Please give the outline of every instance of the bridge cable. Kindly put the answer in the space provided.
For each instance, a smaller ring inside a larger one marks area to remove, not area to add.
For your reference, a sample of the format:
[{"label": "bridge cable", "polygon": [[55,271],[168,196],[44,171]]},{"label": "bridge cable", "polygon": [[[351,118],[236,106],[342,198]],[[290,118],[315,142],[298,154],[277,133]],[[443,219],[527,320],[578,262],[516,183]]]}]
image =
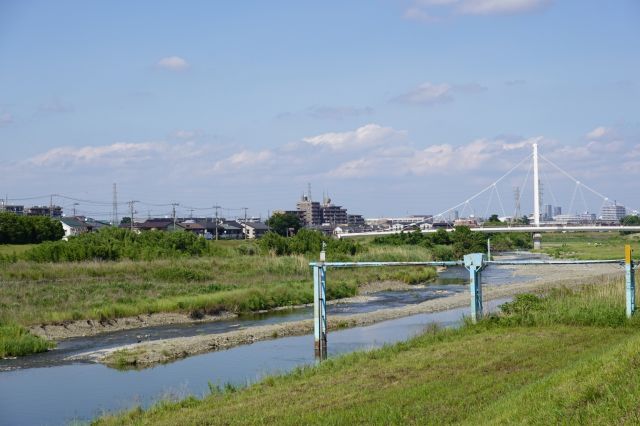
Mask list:
[{"label": "bridge cable", "polygon": [[[522,199],[522,196],[526,187],[533,165],[534,164],[530,163],[526,173],[522,184],[521,189],[518,194],[519,195],[518,200],[517,199],[519,205],[520,204]],[[517,212],[517,206],[514,206],[514,219],[518,219],[515,216]]]},{"label": "bridge cable", "polygon": [[594,194],[604,199],[609,199],[608,197],[581,182],[570,174],[548,159],[542,155],[539,155],[540,159],[541,158],[551,165],[563,174],[573,181],[583,186],[588,190]]},{"label": "bridge cable", "polygon": [[527,160],[532,157],[532,154],[529,154],[522,160],[517,164],[498,179],[491,184],[480,191],[473,196],[469,198],[465,201],[458,204],[433,216],[434,218],[439,217],[443,217],[444,214],[452,211],[460,207],[476,198],[488,190],[492,188],[493,185],[498,183],[505,178],[511,173],[515,170]]},{"label": "bridge cable", "polygon": [[576,185],[575,185],[571,200],[568,213],[571,214],[573,211],[573,207],[574,203],[578,188],[580,186],[580,182],[578,181],[576,181]]},{"label": "bridge cable", "polygon": [[496,188],[496,193],[498,200],[504,218],[505,217],[506,219],[506,213],[504,207],[504,206],[501,199],[500,194],[495,184],[494,183],[494,187]]}]

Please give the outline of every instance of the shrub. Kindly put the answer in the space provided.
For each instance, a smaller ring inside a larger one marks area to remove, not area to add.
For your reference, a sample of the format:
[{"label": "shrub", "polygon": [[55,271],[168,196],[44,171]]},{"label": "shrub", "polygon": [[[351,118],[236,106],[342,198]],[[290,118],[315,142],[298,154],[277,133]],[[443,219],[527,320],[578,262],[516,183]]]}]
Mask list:
[{"label": "shrub", "polygon": [[189,232],[172,232],[150,231],[137,234],[127,229],[115,228],[104,228],[98,231],[71,237],[66,241],[45,242],[25,252],[24,257],[28,260],[39,262],[51,262],[97,260],[113,261],[122,259],[141,260],[151,260],[159,258],[166,258],[203,255],[209,253],[209,242]]},{"label": "shrub", "polygon": [[64,235],[64,231],[60,222],[43,216],[21,216],[11,213],[0,213],[0,244],[23,244],[40,243],[44,241],[51,241],[60,240]]}]

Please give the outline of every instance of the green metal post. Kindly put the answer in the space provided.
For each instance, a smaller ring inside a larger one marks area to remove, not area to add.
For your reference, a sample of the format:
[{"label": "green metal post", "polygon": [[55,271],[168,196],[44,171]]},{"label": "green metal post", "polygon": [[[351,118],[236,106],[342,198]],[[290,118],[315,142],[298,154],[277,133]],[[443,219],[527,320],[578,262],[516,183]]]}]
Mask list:
[{"label": "green metal post", "polygon": [[635,309],[635,280],[634,267],[632,257],[632,251],[630,245],[625,245],[625,279],[626,283],[625,287],[626,293],[626,313],[627,317],[631,317],[634,313]]},{"label": "green metal post", "polygon": [[315,354],[316,358],[320,360],[326,359],[327,355],[327,328],[326,305],[326,267],[324,263],[326,259],[325,250],[325,245],[323,242],[323,249],[320,254],[320,261],[313,266],[314,284],[314,328]]},{"label": "green metal post", "polygon": [[482,317],[483,313],[482,295],[481,272],[485,265],[485,255],[482,253],[472,253],[474,254],[464,255],[464,261],[465,267],[469,270],[470,276],[471,309],[471,317],[473,322],[476,323]]}]

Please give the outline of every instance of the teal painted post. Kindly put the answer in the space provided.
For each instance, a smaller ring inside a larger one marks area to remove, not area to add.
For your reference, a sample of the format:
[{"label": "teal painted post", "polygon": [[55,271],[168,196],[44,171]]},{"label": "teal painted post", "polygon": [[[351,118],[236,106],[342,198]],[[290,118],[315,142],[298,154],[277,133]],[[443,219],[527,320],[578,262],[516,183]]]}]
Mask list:
[{"label": "teal painted post", "polygon": [[634,314],[635,308],[635,280],[634,267],[632,258],[631,253],[631,249],[630,245],[625,245],[625,279],[626,283],[625,287],[626,293],[626,314],[628,318]]},{"label": "teal painted post", "polygon": [[321,360],[326,359],[327,353],[327,330],[326,307],[326,267],[324,263],[326,259],[325,248],[324,242],[320,257],[320,261],[313,266],[314,282],[314,329],[315,355],[317,359]]},{"label": "teal painted post", "polygon": [[471,317],[474,324],[482,317],[483,313],[482,295],[481,272],[485,265],[485,255],[482,253],[472,253],[474,254],[464,255],[464,261],[465,267],[469,270],[470,276],[471,311]]},{"label": "teal painted post", "polygon": [[320,295],[319,303],[320,305],[320,342],[320,359],[326,359],[327,355],[327,327],[326,304],[326,266],[319,267],[320,279],[320,289],[319,287]]},{"label": "teal painted post", "polygon": [[314,341],[315,353],[316,357],[320,357],[320,342],[321,330],[320,317],[321,319],[320,310],[320,268],[318,265],[314,265],[313,268],[314,292]]}]

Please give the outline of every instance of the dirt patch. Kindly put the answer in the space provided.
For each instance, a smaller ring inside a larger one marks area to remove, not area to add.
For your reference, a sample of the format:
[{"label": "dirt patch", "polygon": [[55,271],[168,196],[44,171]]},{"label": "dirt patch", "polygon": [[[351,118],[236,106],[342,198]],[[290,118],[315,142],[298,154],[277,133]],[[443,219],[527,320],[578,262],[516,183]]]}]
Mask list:
[{"label": "dirt patch", "polygon": [[235,314],[223,312],[215,315],[210,315],[205,313],[195,316],[193,314],[173,313],[159,313],[140,315],[133,317],[128,317],[105,320],[90,320],[68,321],[60,323],[39,325],[30,327],[29,331],[34,334],[52,340],[59,340],[74,337],[94,336],[103,333],[124,330],[146,327],[172,324],[195,323],[228,319],[236,316]]},{"label": "dirt patch", "polygon": [[[313,331],[313,320],[305,320],[293,322],[253,327],[226,333],[168,339],[129,345],[117,348],[79,355],[74,359],[89,359],[109,365],[123,366],[128,365],[143,368],[210,351],[226,349],[234,346],[287,336],[308,334]],[[560,271],[545,271],[544,277],[534,281],[496,286],[486,286],[483,290],[483,297],[485,301],[507,297],[526,292],[543,292],[555,287],[578,287],[583,285],[621,277],[622,271],[614,265],[591,265],[587,271],[580,268],[570,272],[571,267],[562,266]],[[418,314],[442,311],[469,305],[470,301],[468,293],[464,293],[427,301],[418,304],[366,313],[328,318],[328,326],[330,330],[367,325],[382,321]],[[523,275],[531,275],[534,271],[523,271]]]}]

